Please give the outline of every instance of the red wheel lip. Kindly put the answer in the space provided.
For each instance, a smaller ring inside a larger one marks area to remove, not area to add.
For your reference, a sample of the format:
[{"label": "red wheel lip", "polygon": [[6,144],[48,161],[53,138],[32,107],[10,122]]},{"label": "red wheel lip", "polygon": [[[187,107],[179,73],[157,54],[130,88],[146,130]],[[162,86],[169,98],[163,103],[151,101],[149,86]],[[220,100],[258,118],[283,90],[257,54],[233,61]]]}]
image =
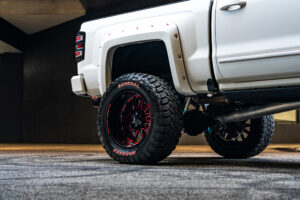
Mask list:
[{"label": "red wheel lip", "polygon": [[106,115],[106,123],[108,134],[110,134],[110,131],[108,123],[108,118],[111,106],[111,104],[109,104]]}]

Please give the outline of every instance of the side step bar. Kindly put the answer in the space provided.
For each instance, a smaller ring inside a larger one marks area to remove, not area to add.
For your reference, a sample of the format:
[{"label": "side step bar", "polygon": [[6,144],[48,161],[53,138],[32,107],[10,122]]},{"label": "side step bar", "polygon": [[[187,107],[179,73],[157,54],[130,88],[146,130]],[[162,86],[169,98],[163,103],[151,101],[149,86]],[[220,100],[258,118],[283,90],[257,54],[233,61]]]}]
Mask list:
[{"label": "side step bar", "polygon": [[224,124],[234,122],[238,122],[245,121],[251,119],[262,117],[266,115],[274,114],[291,110],[295,109],[300,108],[300,102],[290,102],[288,103],[279,103],[266,105],[249,107],[249,108],[244,110],[238,111],[223,115],[217,117],[217,120],[222,124]]}]

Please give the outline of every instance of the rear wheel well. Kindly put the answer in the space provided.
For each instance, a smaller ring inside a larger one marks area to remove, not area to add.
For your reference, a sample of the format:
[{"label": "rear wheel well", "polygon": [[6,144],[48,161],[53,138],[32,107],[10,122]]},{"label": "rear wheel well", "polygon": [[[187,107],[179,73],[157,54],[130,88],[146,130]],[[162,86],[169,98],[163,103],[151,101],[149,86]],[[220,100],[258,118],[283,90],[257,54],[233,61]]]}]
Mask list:
[{"label": "rear wheel well", "polygon": [[166,47],[163,41],[152,41],[148,42],[136,44],[132,44],[125,46],[117,48],[114,53],[112,63],[112,68],[111,75],[112,81],[123,74],[135,72],[136,73],[144,73],[154,75],[159,77],[173,84],[172,78],[168,56]]}]

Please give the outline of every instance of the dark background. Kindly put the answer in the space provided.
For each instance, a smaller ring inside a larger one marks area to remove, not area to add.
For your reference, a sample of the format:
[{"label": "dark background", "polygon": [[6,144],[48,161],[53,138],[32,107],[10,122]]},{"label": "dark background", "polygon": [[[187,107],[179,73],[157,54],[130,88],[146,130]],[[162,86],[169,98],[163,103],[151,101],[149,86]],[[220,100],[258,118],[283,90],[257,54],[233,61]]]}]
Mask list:
[{"label": "dark background", "polygon": [[66,23],[42,32],[28,36],[24,57],[24,135],[23,142],[55,142],[64,143],[68,142],[75,143],[87,143],[96,142],[96,131],[95,122],[96,110],[91,107],[89,98],[83,98],[75,96],[72,92],[70,78],[77,73],[77,66],[74,57],[74,38],[79,29],[82,20],[74,20],[74,21]]},{"label": "dark background", "polygon": [[23,101],[23,55],[19,54],[0,54],[0,65],[1,69],[0,84],[1,97],[0,100],[0,112],[1,110],[0,120],[1,124],[0,129],[0,137],[1,141],[6,142],[11,142],[18,141],[22,140],[23,136],[22,120],[23,106],[22,107]]}]

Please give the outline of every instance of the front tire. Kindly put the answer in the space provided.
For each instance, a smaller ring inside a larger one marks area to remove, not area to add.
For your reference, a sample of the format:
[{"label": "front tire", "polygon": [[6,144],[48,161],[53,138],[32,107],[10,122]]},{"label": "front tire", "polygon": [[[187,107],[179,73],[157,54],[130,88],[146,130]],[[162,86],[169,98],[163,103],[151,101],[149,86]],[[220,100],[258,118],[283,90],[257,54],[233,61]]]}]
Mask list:
[{"label": "front tire", "polygon": [[170,84],[156,76],[138,73],[132,73],[123,75],[115,80],[107,90],[103,97],[99,106],[97,123],[98,127],[98,132],[100,140],[107,153],[114,159],[122,163],[135,164],[154,164],[166,158],[175,148],[181,135],[183,120],[182,113],[179,108],[178,101],[178,95]]},{"label": "front tire", "polygon": [[259,118],[246,121],[248,122],[229,123],[215,129],[209,129],[205,132],[205,136],[208,143],[213,150],[220,155],[226,158],[246,158],[255,156],[262,152],[269,144],[272,138],[274,131],[274,122],[273,115],[270,115]]}]

